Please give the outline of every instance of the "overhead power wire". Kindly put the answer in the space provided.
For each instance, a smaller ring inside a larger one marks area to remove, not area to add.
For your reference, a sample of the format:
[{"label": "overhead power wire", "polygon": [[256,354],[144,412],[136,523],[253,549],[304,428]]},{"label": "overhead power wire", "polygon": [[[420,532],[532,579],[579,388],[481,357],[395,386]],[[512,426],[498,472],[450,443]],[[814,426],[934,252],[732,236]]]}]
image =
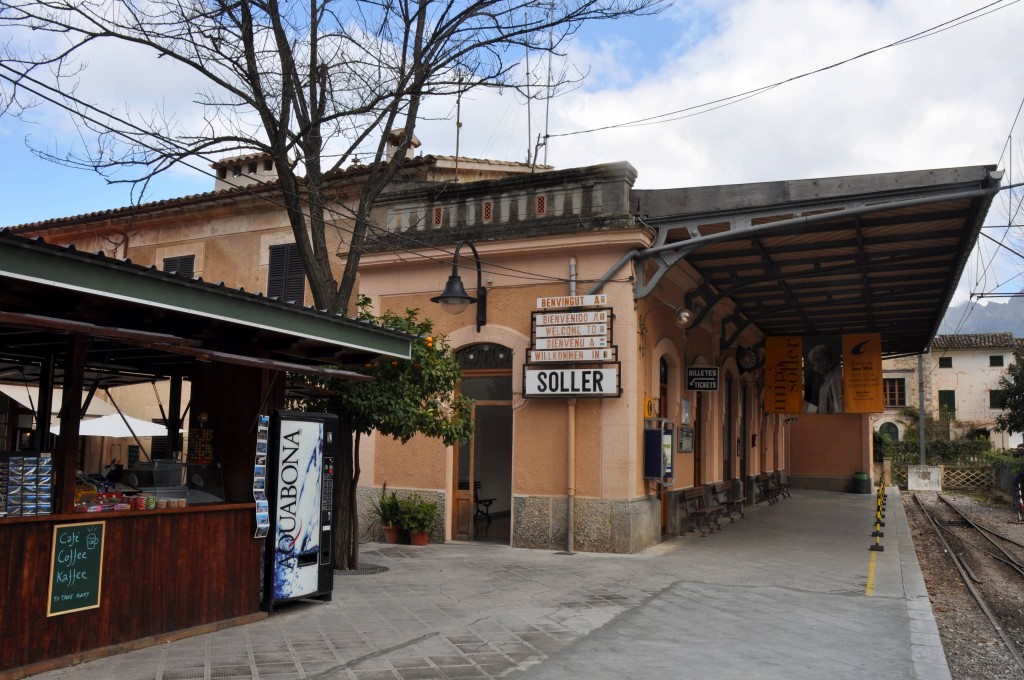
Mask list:
[{"label": "overhead power wire", "polygon": [[866,51],[838,62],[769,84],[736,94],[664,113],[624,122],[575,131],[545,135],[545,139],[586,134],[614,129],[644,126],[672,122],[706,113],[741,102],[781,86],[836,68],[879,52],[932,36],[1016,4],[1021,0],[997,0],[979,8],[883,46]]}]

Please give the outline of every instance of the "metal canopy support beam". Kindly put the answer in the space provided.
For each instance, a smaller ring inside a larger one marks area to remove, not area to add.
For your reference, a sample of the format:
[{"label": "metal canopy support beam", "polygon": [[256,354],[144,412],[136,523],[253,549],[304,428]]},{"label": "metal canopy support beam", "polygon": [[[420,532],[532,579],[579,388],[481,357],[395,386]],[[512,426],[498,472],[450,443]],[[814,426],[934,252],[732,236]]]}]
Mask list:
[{"label": "metal canopy support beam", "polygon": [[305,374],[356,380],[370,380],[367,376],[353,372],[281,361],[265,358],[251,357],[200,348],[201,343],[172,335],[98,326],[91,324],[25,314],[0,312],[0,322],[39,328],[61,333],[85,334],[90,337],[116,340],[129,345],[156,350],[165,354],[177,354],[195,357],[201,360],[216,361]]},{"label": "metal canopy support beam", "polygon": [[93,297],[165,310],[194,318],[263,330],[292,337],[308,338],[316,342],[352,350],[407,359],[411,357],[411,344],[404,334],[367,323],[305,309],[300,305],[282,305],[223,287],[153,273],[142,267],[118,266],[62,248],[42,246],[31,240],[12,237],[0,239],[0,278],[27,282],[62,295],[85,293]]},{"label": "metal canopy support beam", "polygon": [[264,369],[280,371],[363,382],[376,380],[372,377],[351,371],[315,366],[311,366],[261,358],[256,358],[216,351],[177,346],[168,346],[166,351],[193,357],[200,361],[218,362]]},{"label": "metal canopy support beam", "polygon": [[70,334],[76,333],[92,337],[99,337],[115,340],[143,341],[196,346],[202,343],[167,334],[99,326],[93,324],[31,314],[5,312],[0,310],[0,323]]},{"label": "metal canopy support beam", "polygon": [[[724,299],[733,296],[738,292],[752,286],[770,284],[783,278],[787,280],[784,296],[788,308],[796,309],[801,306],[806,307],[806,303],[800,306],[798,298],[793,291],[797,290],[787,282],[805,278],[827,277],[839,274],[850,273],[856,274],[868,269],[874,270],[874,266],[860,259],[850,265],[848,257],[844,265],[832,268],[822,267],[799,273],[785,275],[773,268],[775,277],[767,277],[763,275],[740,279],[727,288],[719,289],[712,296],[706,296],[705,292],[706,288],[694,296],[703,298],[704,306],[691,323],[697,325],[702,322],[711,309]],[[909,269],[913,269],[918,258],[913,254],[891,256],[878,266],[884,271],[891,268],[897,268],[905,272]],[[776,298],[779,294],[777,290],[771,288],[767,293]],[[807,288],[814,288],[816,284],[812,284]]]}]

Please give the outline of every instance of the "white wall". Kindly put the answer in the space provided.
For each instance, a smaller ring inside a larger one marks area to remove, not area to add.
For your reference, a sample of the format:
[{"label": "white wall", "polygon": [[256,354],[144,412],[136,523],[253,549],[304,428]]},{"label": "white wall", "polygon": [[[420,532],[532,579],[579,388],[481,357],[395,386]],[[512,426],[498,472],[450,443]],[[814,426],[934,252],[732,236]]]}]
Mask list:
[{"label": "white wall", "polygon": [[[934,407],[938,409],[938,392],[944,390],[955,390],[956,406],[955,420],[961,423],[968,422],[980,427],[993,428],[1001,409],[991,409],[989,391],[999,389],[999,380],[1013,360],[1012,350],[1008,348],[934,351],[930,361],[932,374]],[[992,432],[993,448],[1010,448],[1020,445],[1024,439],[1024,435],[1018,432],[1011,436],[1006,433]],[[1003,356],[1003,367],[990,366],[990,356]],[[939,357],[952,358],[952,368],[939,368]]]}]

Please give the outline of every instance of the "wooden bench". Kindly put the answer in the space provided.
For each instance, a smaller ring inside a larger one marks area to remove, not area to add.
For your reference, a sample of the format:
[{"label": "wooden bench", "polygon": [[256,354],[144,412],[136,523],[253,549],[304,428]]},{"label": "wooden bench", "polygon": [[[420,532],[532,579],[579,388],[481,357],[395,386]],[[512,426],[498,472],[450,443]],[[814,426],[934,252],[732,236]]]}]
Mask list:
[{"label": "wooden bench", "polygon": [[777,493],[780,497],[790,497],[790,484],[786,481],[784,481],[780,473],[776,471],[771,473],[771,477],[775,486]]},{"label": "wooden bench", "polygon": [[719,520],[721,513],[724,509],[722,505],[714,505],[707,502],[704,486],[684,490],[681,496],[682,509],[690,520],[690,526],[687,530],[692,531],[696,528],[700,529],[702,537],[714,532],[715,528],[720,528]]},{"label": "wooden bench", "polygon": [[760,501],[766,501],[770,504],[778,503],[778,498],[777,489],[772,482],[771,476],[765,473],[761,473],[757,477],[755,481],[759,496]]},{"label": "wooden bench", "polygon": [[479,498],[479,491],[481,487],[481,481],[475,481],[474,488],[474,495],[475,511],[474,518],[482,515],[490,522],[489,512],[490,506],[498,499],[494,498]]},{"label": "wooden bench", "polygon": [[731,482],[721,481],[715,483],[712,493],[712,501],[723,507],[731,523],[734,523],[733,512],[738,511],[742,519],[745,517],[743,507],[746,501],[746,496],[733,497],[733,486]]}]

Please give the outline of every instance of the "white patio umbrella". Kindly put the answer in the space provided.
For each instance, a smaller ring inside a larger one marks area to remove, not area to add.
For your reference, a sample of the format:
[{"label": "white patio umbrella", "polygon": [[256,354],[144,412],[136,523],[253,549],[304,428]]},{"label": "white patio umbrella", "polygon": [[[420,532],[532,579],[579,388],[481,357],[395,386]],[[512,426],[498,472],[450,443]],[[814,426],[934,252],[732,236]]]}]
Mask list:
[{"label": "white patio umbrella", "polygon": [[[167,427],[163,425],[115,413],[111,415],[81,421],[79,428],[79,436],[103,436],[117,438],[128,438],[134,435],[140,437],[167,436]],[[52,433],[59,434],[60,426],[56,425],[50,428]]]}]

